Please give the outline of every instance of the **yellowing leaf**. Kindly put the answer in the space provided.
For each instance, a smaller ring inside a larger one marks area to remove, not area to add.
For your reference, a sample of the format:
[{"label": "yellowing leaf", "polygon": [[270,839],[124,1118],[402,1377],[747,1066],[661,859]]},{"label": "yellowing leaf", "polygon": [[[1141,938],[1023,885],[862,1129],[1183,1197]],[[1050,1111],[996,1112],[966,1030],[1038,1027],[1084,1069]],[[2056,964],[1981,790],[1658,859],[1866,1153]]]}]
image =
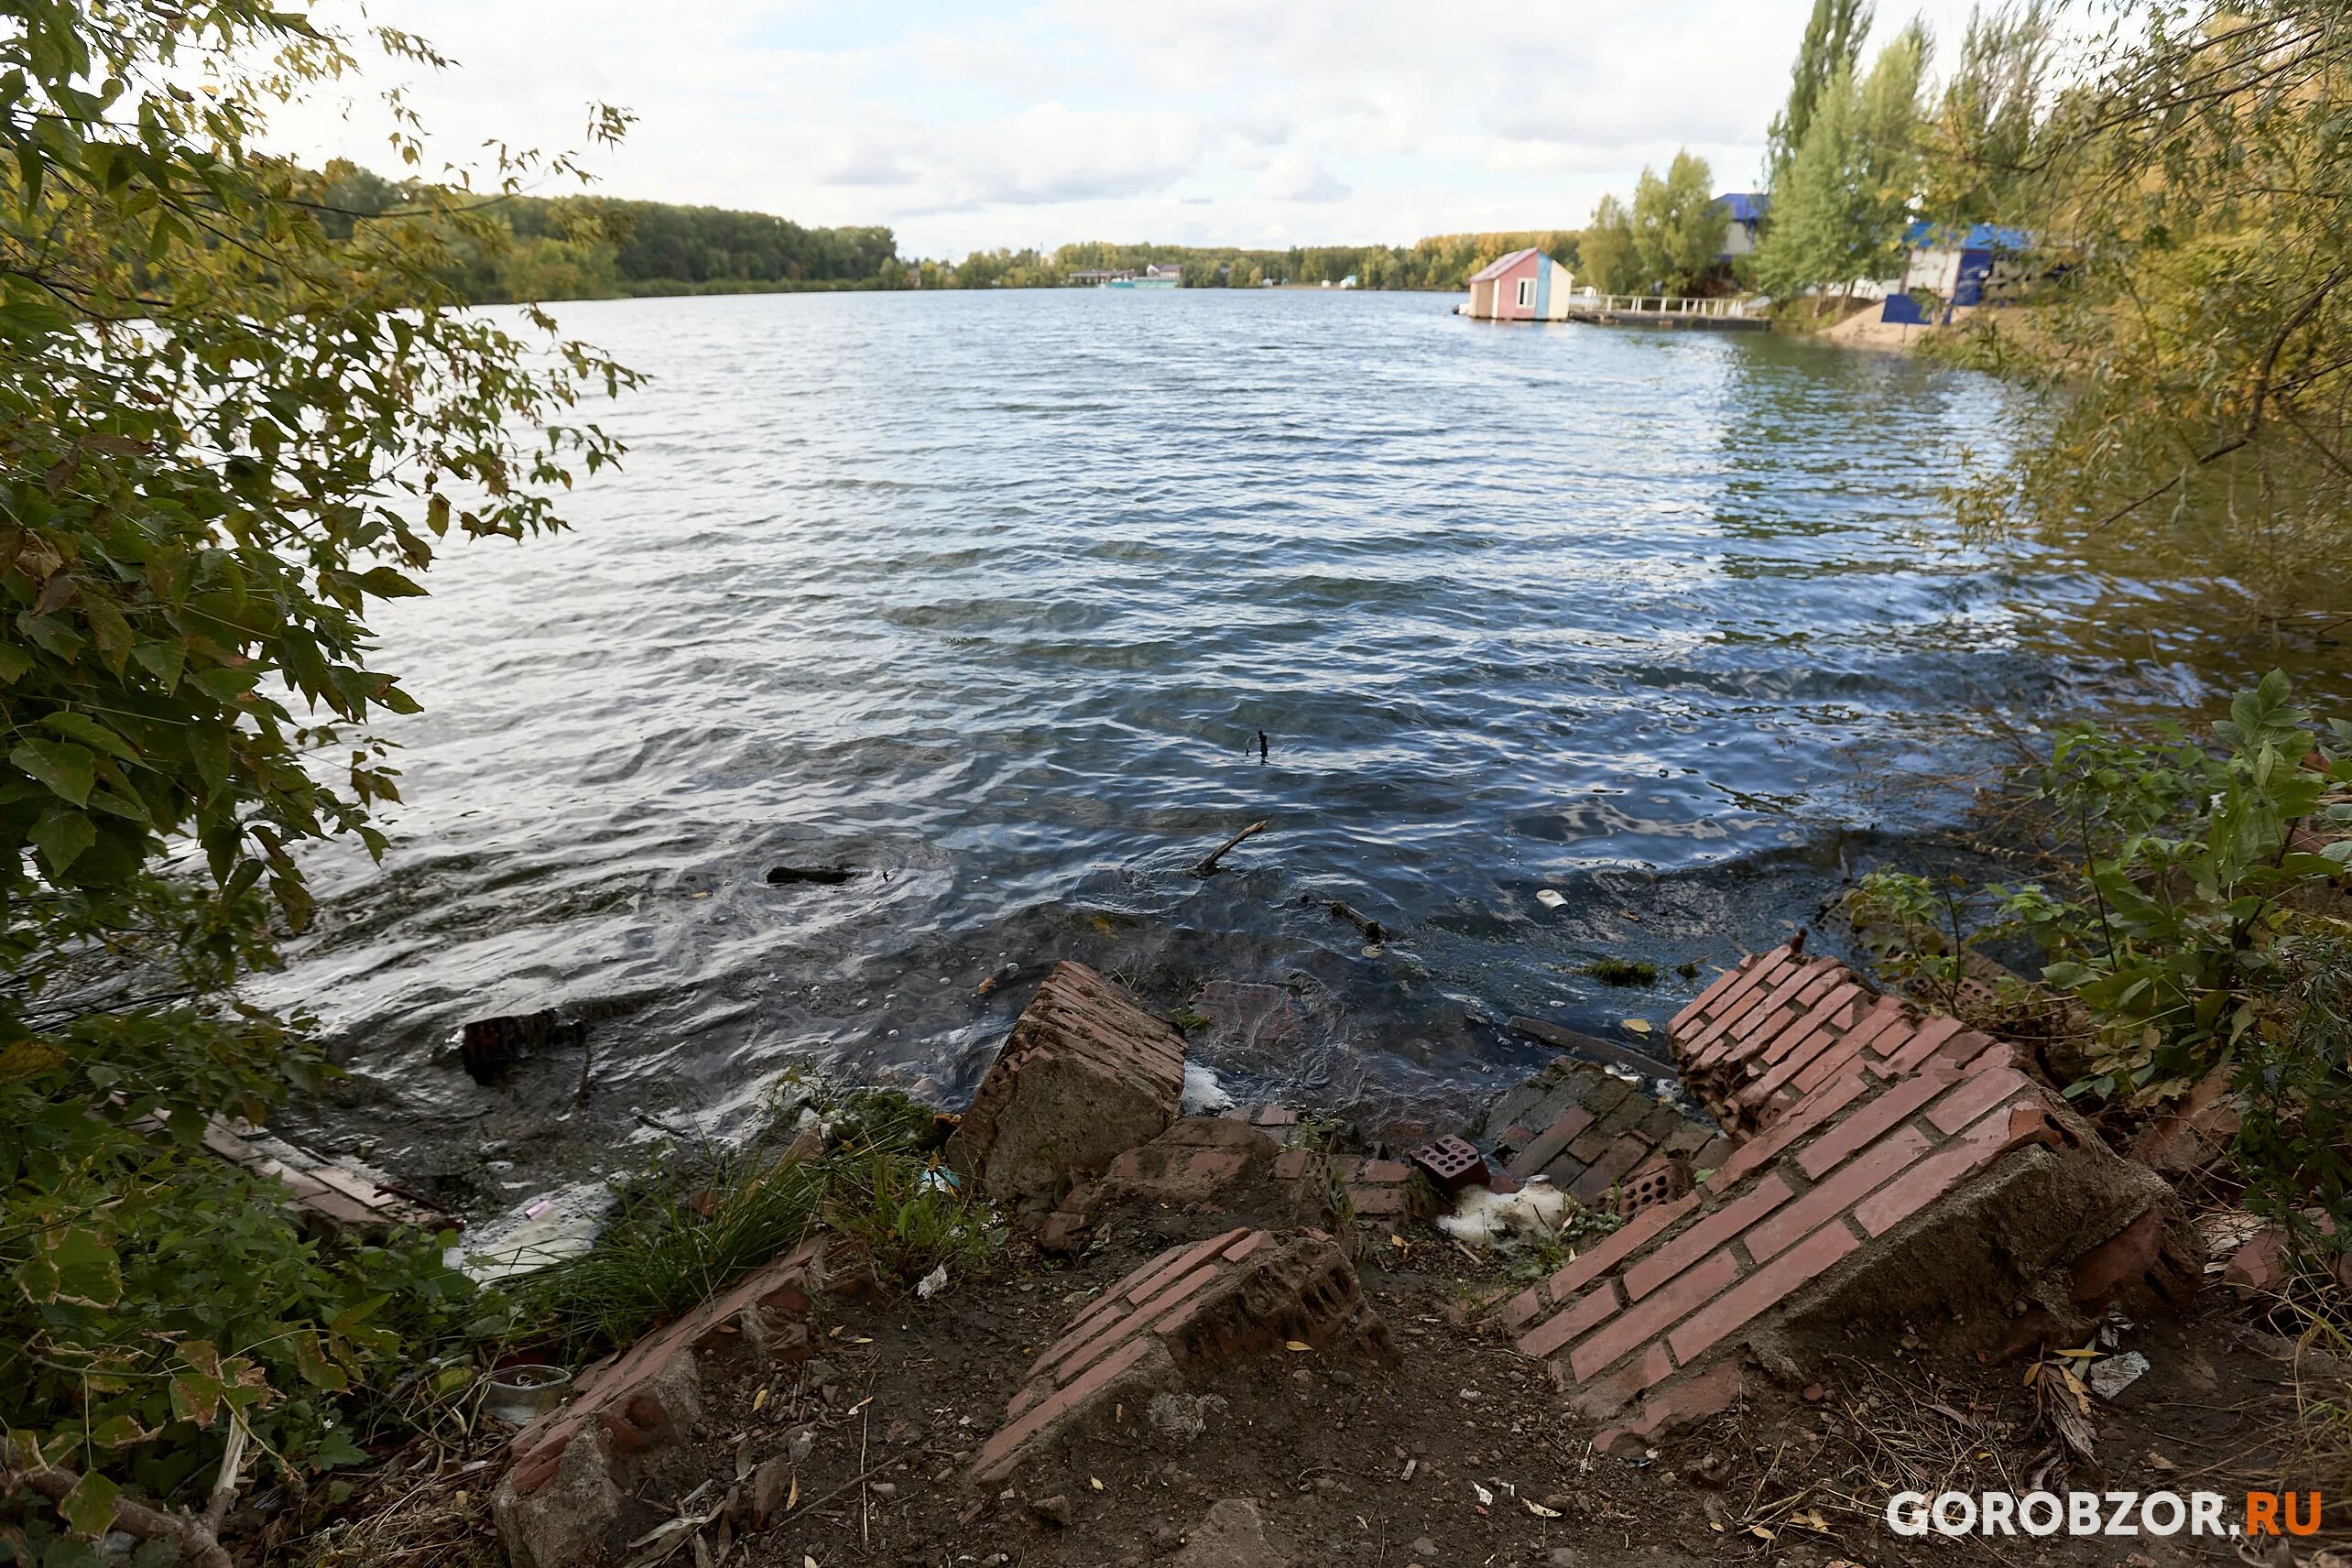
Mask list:
[{"label": "yellowing leaf", "polygon": [[1098,1478],[1090,1475],[1089,1480],[1090,1486],[1093,1490],[1099,1492],[1105,1489],[1104,1483]]},{"label": "yellowing leaf", "polygon": [[1561,1517],[1559,1510],[1548,1508],[1531,1499],[1526,1499],[1526,1506],[1530,1513],[1540,1518],[1553,1519]]},{"label": "yellowing leaf", "polygon": [[1294,1339],[1286,1342],[1285,1346],[1286,1350],[1292,1352],[1309,1352],[1312,1347],[1305,1342]]},{"label": "yellowing leaf", "polygon": [[1628,1018],[1623,1020],[1623,1024],[1626,1029],[1637,1034],[1646,1035],[1652,1032],[1652,1027],[1646,1019],[1636,1018]]},{"label": "yellowing leaf", "polygon": [[764,1385],[756,1393],[752,1400],[751,1409],[754,1414],[763,1410],[770,1396],[770,1389]]}]

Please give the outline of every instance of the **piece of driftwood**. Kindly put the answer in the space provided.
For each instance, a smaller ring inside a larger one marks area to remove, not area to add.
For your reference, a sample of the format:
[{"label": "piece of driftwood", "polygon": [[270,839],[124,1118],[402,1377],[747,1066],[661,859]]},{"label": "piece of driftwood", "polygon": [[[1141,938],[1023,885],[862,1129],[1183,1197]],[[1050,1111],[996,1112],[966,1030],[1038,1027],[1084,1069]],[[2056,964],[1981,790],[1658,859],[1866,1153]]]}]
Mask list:
[{"label": "piece of driftwood", "polygon": [[1222,857],[1244,841],[1269,826],[1271,820],[1259,820],[1249,824],[1227,839],[1192,866],[1192,874],[1197,877],[1204,877],[1214,875],[1218,869]]},{"label": "piece of driftwood", "polygon": [[811,884],[833,886],[845,883],[858,874],[858,867],[841,866],[779,866],[769,868],[766,875],[766,882],[772,886]]},{"label": "piece of driftwood", "polygon": [[1532,1018],[1513,1015],[1508,1021],[1508,1029],[1562,1050],[1569,1051],[1600,1062],[1618,1066],[1650,1077],[1672,1075],[1671,1064],[1622,1045]]},{"label": "piece of driftwood", "polygon": [[1356,927],[1369,942],[1385,942],[1385,932],[1380,923],[1341,900],[1318,898],[1312,895],[1306,895],[1303,902],[1323,904],[1333,917],[1345,921]]}]

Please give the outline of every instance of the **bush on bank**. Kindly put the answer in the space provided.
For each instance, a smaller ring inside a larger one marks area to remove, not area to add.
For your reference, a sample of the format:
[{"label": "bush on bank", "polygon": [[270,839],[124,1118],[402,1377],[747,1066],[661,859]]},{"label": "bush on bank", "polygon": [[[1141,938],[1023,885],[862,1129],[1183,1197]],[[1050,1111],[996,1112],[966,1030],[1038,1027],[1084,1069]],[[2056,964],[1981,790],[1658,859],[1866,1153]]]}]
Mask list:
[{"label": "bush on bank", "polygon": [[[357,1454],[354,1434],[433,1342],[463,1329],[468,1293],[423,1240],[387,1249],[305,1240],[273,1196],[198,1149],[209,1117],[255,1115],[325,1069],[300,1028],[237,1002],[234,987],[310,914],[297,851],[338,833],[385,849],[371,812],[398,788],[370,721],[416,708],[393,675],[368,664],[370,606],[408,594],[449,538],[526,537],[562,526],[552,497],[618,456],[617,443],[569,412],[584,393],[628,385],[630,374],[530,311],[516,332],[459,308],[444,281],[460,249],[501,243],[479,201],[572,168],[565,159],[501,155],[485,191],[428,189],[392,211],[341,214],[321,180],[257,147],[271,111],[346,72],[354,41],[260,0],[133,7],[25,0],[0,37],[0,1381],[14,1554],[42,1562],[86,1562],[87,1540],[111,1524],[154,1534],[145,1501],[196,1499],[264,1471],[293,1486]],[[443,64],[420,40],[380,27],[371,40],[412,66]],[[399,119],[404,158],[425,158],[413,117]]]}]

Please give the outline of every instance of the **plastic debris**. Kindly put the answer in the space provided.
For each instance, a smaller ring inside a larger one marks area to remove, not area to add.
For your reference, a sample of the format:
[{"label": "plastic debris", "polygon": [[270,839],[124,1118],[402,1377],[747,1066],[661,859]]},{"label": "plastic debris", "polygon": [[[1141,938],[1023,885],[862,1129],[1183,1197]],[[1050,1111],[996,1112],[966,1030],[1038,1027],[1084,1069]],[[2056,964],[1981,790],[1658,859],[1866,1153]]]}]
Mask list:
[{"label": "plastic debris", "polygon": [[468,1231],[460,1244],[446,1250],[444,1262],[481,1284],[534,1271],[589,1251],[619,1197],[603,1181],[572,1182],[529,1200],[510,1212]]},{"label": "plastic debris", "polygon": [[915,1287],[918,1299],[928,1300],[939,1294],[946,1289],[949,1277],[946,1264],[942,1262],[923,1277]]},{"label": "plastic debris", "polygon": [[1218,1114],[1234,1107],[1236,1101],[1222,1086],[1214,1070],[1204,1063],[1188,1059],[1184,1064],[1184,1075],[1180,1107],[1181,1114],[1188,1116]]},{"label": "plastic debris", "polygon": [[2112,1400],[2151,1369],[2151,1363],[2143,1354],[2134,1351],[2103,1358],[2090,1367],[2084,1379],[2091,1390],[2103,1399]]},{"label": "plastic debris", "polygon": [[1529,1241],[1547,1241],[1556,1236],[1568,1213],[1571,1199],[1550,1181],[1538,1177],[1508,1196],[1479,1186],[1463,1190],[1454,1213],[1437,1217],[1436,1225],[1442,1232],[1476,1249],[1511,1250]]},{"label": "plastic debris", "polygon": [[1538,890],[1535,896],[1538,902],[1547,909],[1561,909],[1568,902],[1564,896],[1552,888],[1546,887]]}]

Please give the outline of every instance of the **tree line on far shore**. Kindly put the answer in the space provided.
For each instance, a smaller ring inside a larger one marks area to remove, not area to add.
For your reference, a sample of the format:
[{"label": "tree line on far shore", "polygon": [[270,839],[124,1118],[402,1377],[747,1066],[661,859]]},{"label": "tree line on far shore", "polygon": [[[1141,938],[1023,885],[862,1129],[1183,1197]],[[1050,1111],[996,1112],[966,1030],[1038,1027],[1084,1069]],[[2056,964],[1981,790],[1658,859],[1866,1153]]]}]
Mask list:
[{"label": "tree line on far shore", "polygon": [[[494,245],[469,234],[452,235],[447,264],[453,289],[476,303],[733,292],[1063,287],[1075,273],[1174,267],[1188,288],[1337,284],[1351,278],[1363,289],[1462,289],[1473,273],[1512,250],[1535,245],[1574,267],[1580,241],[1575,231],[1465,234],[1426,236],[1409,245],[1339,245],[1266,249],[1080,241],[1053,248],[975,250],[959,263],[900,256],[893,232],[885,226],[813,227],[762,212],[587,196],[545,199],[517,196],[485,213],[505,230]],[[324,169],[330,231],[345,239],[370,215],[407,212],[430,202],[421,183],[390,180],[350,163],[337,162]]]}]

